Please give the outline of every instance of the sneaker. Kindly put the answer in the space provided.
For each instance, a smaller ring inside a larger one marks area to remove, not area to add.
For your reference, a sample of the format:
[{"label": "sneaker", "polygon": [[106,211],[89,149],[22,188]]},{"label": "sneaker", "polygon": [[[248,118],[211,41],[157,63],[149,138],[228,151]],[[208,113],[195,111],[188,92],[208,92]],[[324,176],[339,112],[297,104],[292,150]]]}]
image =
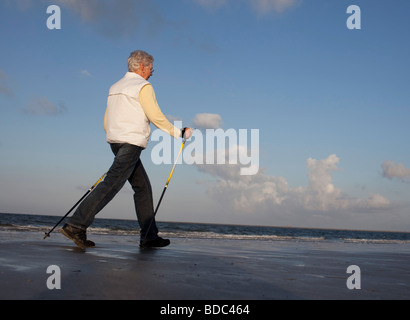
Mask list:
[{"label": "sneaker", "polygon": [[140,243],[140,248],[148,248],[163,247],[167,246],[170,244],[170,240],[168,239],[164,239],[160,237],[155,238],[157,239],[146,241],[148,240],[141,240]]},{"label": "sneaker", "polygon": [[84,230],[65,224],[60,230],[60,232],[68,238],[74,241],[75,244],[80,248],[84,250],[84,249],[92,247],[95,247],[95,243],[93,241],[87,240],[86,233]]}]

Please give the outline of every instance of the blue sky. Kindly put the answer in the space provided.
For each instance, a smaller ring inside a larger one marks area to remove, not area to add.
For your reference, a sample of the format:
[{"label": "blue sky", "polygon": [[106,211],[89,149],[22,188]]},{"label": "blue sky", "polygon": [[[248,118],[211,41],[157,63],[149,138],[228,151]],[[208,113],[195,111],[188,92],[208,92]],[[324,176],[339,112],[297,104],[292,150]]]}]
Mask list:
[{"label": "blue sky", "polygon": [[[217,115],[221,121],[216,125],[223,129],[259,129],[259,174],[252,176],[240,176],[236,166],[200,166],[183,164],[177,167],[158,215],[158,220],[306,227],[393,230],[410,231],[410,153],[408,149],[410,109],[410,44],[408,39],[410,2],[399,0],[387,5],[385,1],[263,0],[83,1],[2,0],[0,6],[0,212],[63,215],[109,167],[113,159],[102,126],[109,86],[125,75],[128,54],[140,48],[154,55],[154,76],[150,79],[163,112],[171,119],[183,120],[184,126],[198,126],[198,116]],[[127,185],[97,217],[135,219],[131,190]],[[154,140],[141,156],[151,179],[156,203],[172,165],[154,165],[151,158]],[[53,3],[61,8],[61,30],[49,30],[45,24],[49,16],[45,11]],[[361,30],[349,30],[346,25],[348,5],[359,5],[361,12]]]}]

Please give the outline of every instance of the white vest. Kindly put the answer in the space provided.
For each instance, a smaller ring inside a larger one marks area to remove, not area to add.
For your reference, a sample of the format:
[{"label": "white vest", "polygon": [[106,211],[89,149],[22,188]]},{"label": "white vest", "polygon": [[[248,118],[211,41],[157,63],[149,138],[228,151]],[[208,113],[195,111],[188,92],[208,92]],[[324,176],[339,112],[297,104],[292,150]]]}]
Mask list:
[{"label": "white vest", "polygon": [[139,102],[139,96],[140,90],[146,85],[150,83],[135,73],[127,72],[123,78],[110,87],[107,103],[106,118],[106,131],[108,143],[127,143],[146,148],[150,135],[150,123],[143,110]]}]

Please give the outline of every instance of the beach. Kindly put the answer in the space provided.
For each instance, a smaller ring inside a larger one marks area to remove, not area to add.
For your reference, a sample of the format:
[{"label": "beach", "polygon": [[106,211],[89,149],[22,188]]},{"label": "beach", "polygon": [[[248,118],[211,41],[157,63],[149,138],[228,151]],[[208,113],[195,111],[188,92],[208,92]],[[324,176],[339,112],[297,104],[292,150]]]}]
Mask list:
[{"label": "beach", "polygon": [[[279,241],[171,238],[171,246],[159,249],[139,249],[136,236],[89,234],[89,239],[96,242],[96,247],[82,251],[58,232],[53,233],[50,238],[43,240],[44,233],[32,232],[0,231],[0,299],[39,300],[110,300],[114,299],[159,300],[313,300],[321,299],[336,300],[410,299],[410,244],[362,243],[334,241],[301,241],[283,240]],[[360,289],[349,289],[347,284],[350,276],[355,276],[355,284],[360,285]],[[48,283],[59,275],[60,288],[49,288]],[[348,267],[353,265],[359,267],[359,271],[347,273]],[[58,266],[59,274],[46,271],[51,266]]]}]

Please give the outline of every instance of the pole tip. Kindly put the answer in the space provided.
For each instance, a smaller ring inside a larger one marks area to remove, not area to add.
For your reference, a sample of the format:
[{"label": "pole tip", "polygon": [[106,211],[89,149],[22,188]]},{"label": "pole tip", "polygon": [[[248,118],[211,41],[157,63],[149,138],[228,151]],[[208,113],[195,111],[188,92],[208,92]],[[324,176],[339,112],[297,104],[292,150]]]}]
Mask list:
[{"label": "pole tip", "polygon": [[43,239],[44,240],[48,237],[50,237],[50,234],[49,233],[45,233],[45,235]]}]

